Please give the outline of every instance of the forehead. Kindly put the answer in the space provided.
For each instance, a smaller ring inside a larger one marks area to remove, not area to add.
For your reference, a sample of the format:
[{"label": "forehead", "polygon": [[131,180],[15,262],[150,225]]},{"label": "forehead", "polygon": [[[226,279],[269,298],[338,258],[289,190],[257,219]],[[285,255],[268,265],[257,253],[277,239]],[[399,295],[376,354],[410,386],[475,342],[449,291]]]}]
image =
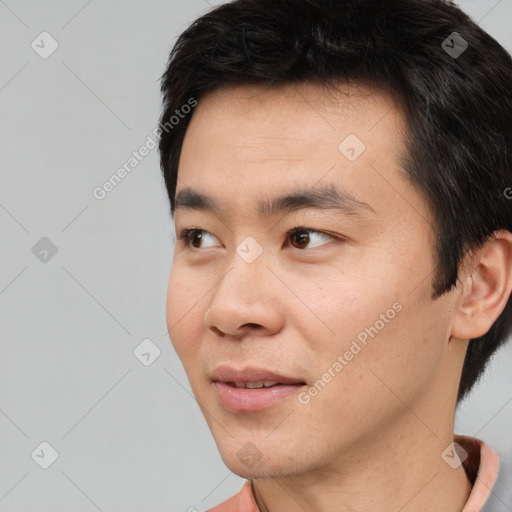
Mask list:
[{"label": "forehead", "polygon": [[[408,186],[399,163],[402,150],[402,116],[389,96],[365,86],[340,86],[338,90],[327,90],[315,84],[303,83],[267,88],[260,86],[231,86],[212,91],[200,99],[185,135],[179,164],[177,192],[189,187],[209,194],[241,211],[251,204],[260,204],[262,199],[291,189],[334,185],[340,186],[365,203],[388,187],[388,192]],[[396,203],[396,190],[387,200]],[[376,202],[383,206],[386,201],[385,197]]]},{"label": "forehead", "polygon": [[[286,155],[289,161],[295,152],[298,159],[311,152],[321,138],[324,142],[324,146],[337,141],[344,132],[358,132],[359,137],[366,140],[378,138],[379,132],[371,133],[384,116],[390,117],[387,124],[399,125],[401,116],[388,95],[363,85],[338,85],[336,90],[306,82],[298,84],[288,84],[271,87],[253,85],[227,86],[208,92],[198,103],[187,131],[187,136],[207,137],[210,142],[218,142],[224,147],[232,146],[256,150],[264,146],[266,152],[273,151],[277,157]],[[297,142],[305,143],[298,147]],[[293,153],[287,154],[291,148]]]}]

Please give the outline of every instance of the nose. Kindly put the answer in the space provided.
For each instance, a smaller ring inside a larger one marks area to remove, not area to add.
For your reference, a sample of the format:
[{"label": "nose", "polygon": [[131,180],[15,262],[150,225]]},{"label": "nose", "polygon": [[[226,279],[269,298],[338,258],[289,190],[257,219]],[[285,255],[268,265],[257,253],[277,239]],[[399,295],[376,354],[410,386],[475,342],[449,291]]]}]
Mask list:
[{"label": "nose", "polygon": [[266,261],[262,254],[256,261],[248,263],[235,254],[230,267],[223,276],[212,292],[210,304],[204,315],[204,323],[205,327],[220,337],[228,336],[233,338],[242,339],[246,336],[266,336],[275,334],[282,329],[284,316],[281,302],[278,295],[279,283],[272,271],[268,267]]}]

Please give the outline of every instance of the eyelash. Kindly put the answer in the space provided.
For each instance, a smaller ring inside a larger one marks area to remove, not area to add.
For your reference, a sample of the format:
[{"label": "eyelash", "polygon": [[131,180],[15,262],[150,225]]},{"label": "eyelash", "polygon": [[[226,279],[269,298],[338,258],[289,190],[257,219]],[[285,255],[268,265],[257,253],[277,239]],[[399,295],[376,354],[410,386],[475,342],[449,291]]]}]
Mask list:
[{"label": "eyelash", "polygon": [[[297,226],[287,231],[286,236],[287,240],[292,236],[297,233],[319,233],[330,238],[344,240],[344,238],[340,236],[336,236],[311,228],[303,226]],[[190,235],[195,232],[212,234],[203,229],[194,227],[190,227],[182,230],[176,238],[176,240],[184,241],[185,247],[200,250],[200,249],[191,247]]]}]

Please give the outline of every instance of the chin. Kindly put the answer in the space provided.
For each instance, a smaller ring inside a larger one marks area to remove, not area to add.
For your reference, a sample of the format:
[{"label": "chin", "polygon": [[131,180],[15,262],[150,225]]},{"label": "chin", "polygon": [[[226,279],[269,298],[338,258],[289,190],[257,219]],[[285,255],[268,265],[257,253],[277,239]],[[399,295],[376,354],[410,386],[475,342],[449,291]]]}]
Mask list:
[{"label": "chin", "polygon": [[248,479],[259,478],[277,478],[298,475],[305,472],[304,461],[291,457],[290,452],[286,450],[287,453],[283,453],[274,447],[268,448],[266,456],[254,444],[249,441],[245,443],[239,448],[230,440],[230,447],[226,446],[220,449],[220,455],[226,466],[234,473],[242,478]]},{"label": "chin", "polygon": [[291,476],[297,473],[287,468],[282,466],[282,464],[268,463],[261,461],[257,463],[252,467],[249,467],[240,461],[230,458],[228,459],[223,459],[228,469],[238,476],[245,479],[272,478]]}]

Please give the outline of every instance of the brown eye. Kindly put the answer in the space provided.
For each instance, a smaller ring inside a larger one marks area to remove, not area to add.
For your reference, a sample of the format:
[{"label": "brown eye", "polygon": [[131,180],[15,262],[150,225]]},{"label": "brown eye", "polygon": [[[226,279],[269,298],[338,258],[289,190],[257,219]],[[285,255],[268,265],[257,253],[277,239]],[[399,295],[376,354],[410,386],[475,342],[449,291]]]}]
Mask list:
[{"label": "brown eye", "polygon": [[333,237],[323,232],[308,228],[300,227],[296,227],[288,232],[288,236],[290,240],[290,243],[294,248],[299,249],[314,248],[321,245],[325,244],[317,241],[315,244],[315,239],[325,240],[327,244],[327,242],[333,239]]},{"label": "brown eye", "polygon": [[[212,234],[202,229],[196,228],[185,228],[177,239],[183,241],[186,247],[191,247],[197,249],[202,249],[201,245],[205,242],[207,243],[208,237],[216,238]],[[210,244],[210,249],[212,246]],[[208,246],[205,248],[209,248]]]},{"label": "brown eye", "polygon": [[191,230],[187,235],[188,241],[191,246],[195,248],[199,248],[202,238],[202,232],[199,230]]},{"label": "brown eye", "polygon": [[301,230],[303,231],[296,231],[292,233],[291,234],[290,238],[291,242],[292,245],[296,248],[302,249],[306,247],[310,241],[309,232],[305,230]]}]

